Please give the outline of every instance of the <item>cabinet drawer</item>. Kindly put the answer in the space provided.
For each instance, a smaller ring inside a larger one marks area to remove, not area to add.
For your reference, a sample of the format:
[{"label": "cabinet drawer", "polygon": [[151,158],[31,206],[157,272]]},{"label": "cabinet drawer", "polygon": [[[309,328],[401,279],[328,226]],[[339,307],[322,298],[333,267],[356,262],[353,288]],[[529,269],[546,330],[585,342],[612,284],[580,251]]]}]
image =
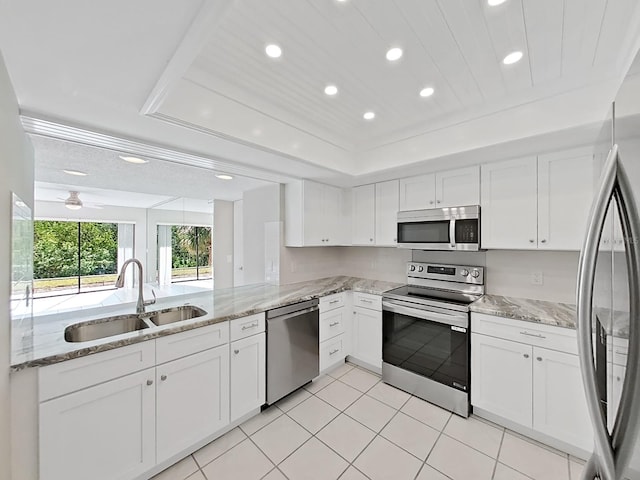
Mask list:
[{"label": "cabinet drawer", "polygon": [[358,292],[353,292],[353,305],[361,307],[378,311],[382,311],[382,303],[381,296]]},{"label": "cabinet drawer", "polygon": [[161,364],[176,359],[228,343],[229,339],[229,322],[225,321],[216,324],[193,329],[180,333],[156,339],[156,356],[157,364]]},{"label": "cabinet drawer", "polygon": [[334,309],[342,307],[345,305],[345,293],[339,293],[319,298],[319,305],[320,313],[327,312]]},{"label": "cabinet drawer", "polygon": [[323,371],[332,366],[343,361],[346,355],[344,341],[344,335],[340,335],[332,339],[321,343],[320,346],[320,371]]},{"label": "cabinet drawer", "polygon": [[576,331],[571,329],[546,325],[530,322],[477,313],[472,313],[471,320],[472,332],[522,343],[534,346],[538,346],[577,355],[578,351]]},{"label": "cabinet drawer", "polygon": [[230,339],[233,341],[247,337],[255,334],[265,332],[265,312],[260,313],[256,314],[231,320],[230,323]]},{"label": "cabinet drawer", "polygon": [[39,398],[40,402],[108,381],[128,374],[155,366],[155,341],[146,341],[83,357],[40,368],[38,376],[39,382]]},{"label": "cabinet drawer", "polygon": [[345,332],[345,309],[343,308],[320,314],[320,334],[319,332],[320,342],[327,340]]}]

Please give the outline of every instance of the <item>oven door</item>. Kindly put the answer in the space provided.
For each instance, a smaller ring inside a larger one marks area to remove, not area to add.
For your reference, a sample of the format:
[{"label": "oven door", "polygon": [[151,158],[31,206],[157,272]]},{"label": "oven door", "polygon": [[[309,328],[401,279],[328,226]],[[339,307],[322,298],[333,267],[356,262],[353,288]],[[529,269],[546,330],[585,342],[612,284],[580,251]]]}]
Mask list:
[{"label": "oven door", "polygon": [[468,313],[451,311],[441,308],[431,307],[427,310],[405,306],[405,302],[383,301],[383,361],[389,364],[465,392],[469,392],[469,362],[470,338],[468,330]]}]

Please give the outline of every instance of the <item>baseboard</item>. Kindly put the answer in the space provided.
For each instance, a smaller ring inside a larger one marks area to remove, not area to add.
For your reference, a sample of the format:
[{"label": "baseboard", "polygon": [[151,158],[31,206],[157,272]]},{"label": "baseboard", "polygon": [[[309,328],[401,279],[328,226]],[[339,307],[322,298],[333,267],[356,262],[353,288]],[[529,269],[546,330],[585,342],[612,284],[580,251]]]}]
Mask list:
[{"label": "baseboard", "polygon": [[346,361],[353,364],[363,368],[379,375],[383,374],[382,373],[382,366],[376,366],[372,364],[351,356],[350,355],[346,357]]}]

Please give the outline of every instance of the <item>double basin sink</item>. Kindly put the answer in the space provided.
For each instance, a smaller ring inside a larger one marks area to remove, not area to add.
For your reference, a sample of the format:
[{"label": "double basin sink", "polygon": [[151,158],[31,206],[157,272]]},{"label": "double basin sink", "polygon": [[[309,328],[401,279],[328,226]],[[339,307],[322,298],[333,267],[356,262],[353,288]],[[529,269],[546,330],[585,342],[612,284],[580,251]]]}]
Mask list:
[{"label": "double basin sink", "polygon": [[208,313],[197,306],[185,305],[147,313],[122,315],[78,323],[66,327],[64,337],[67,342],[84,342],[142,330],[200,317]]}]

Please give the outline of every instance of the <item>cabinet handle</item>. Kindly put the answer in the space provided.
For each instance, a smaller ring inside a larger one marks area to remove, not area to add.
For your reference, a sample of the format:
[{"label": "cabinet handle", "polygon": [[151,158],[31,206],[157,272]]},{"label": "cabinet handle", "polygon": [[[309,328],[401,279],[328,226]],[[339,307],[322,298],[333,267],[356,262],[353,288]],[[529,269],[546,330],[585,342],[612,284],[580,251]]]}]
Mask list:
[{"label": "cabinet handle", "polygon": [[529,358],[529,354],[524,354],[524,358]]},{"label": "cabinet handle", "polygon": [[536,360],[541,362],[543,360],[542,357],[537,357]]},{"label": "cabinet handle", "polygon": [[621,351],[619,350],[615,350],[615,354],[622,355],[628,355],[628,352]]},{"label": "cabinet handle", "polygon": [[364,299],[360,299],[361,302],[365,303],[369,303],[370,304],[374,302],[372,300]]},{"label": "cabinet handle", "polygon": [[147,386],[151,386],[153,384],[153,380],[147,380],[146,382]]},{"label": "cabinet handle", "polygon": [[620,376],[616,376],[616,381],[619,381],[617,382],[621,381],[621,377]]},{"label": "cabinet handle", "polygon": [[335,323],[330,323],[329,326],[332,327],[339,325],[339,322],[333,322]]},{"label": "cabinet handle", "polygon": [[160,379],[162,380],[160,381],[165,381],[167,379],[167,375],[161,375]]},{"label": "cabinet handle", "polygon": [[239,354],[239,349],[234,349],[234,354]]},{"label": "cabinet handle", "polygon": [[523,335],[538,338],[544,339],[547,337],[541,334],[536,334],[530,333],[526,331],[521,331],[520,334]]},{"label": "cabinet handle", "polygon": [[547,242],[547,240],[546,239],[542,239],[541,242],[542,244],[543,242],[543,244]]},{"label": "cabinet handle", "polygon": [[329,354],[330,356],[334,354],[339,352],[341,350],[337,349],[336,350],[330,351]]},{"label": "cabinet handle", "polygon": [[393,242],[397,242],[397,238],[393,238]]},{"label": "cabinet handle", "polygon": [[254,328],[258,326],[258,323],[253,323],[249,325],[243,325],[241,330],[243,331],[249,329]]},{"label": "cabinet handle", "polygon": [[370,242],[373,242],[373,238],[370,238]]},{"label": "cabinet handle", "polygon": [[336,300],[331,300],[329,303],[330,305],[333,304],[340,302],[340,300],[338,299],[334,299]]},{"label": "cabinet handle", "polygon": [[535,240],[534,239],[529,239],[529,243],[533,243],[531,244],[535,243]]},{"label": "cabinet handle", "polygon": [[432,205],[434,204],[434,201],[429,201],[429,204]]},{"label": "cabinet handle", "polygon": [[439,204],[442,202],[439,200],[437,200],[436,203]]}]

